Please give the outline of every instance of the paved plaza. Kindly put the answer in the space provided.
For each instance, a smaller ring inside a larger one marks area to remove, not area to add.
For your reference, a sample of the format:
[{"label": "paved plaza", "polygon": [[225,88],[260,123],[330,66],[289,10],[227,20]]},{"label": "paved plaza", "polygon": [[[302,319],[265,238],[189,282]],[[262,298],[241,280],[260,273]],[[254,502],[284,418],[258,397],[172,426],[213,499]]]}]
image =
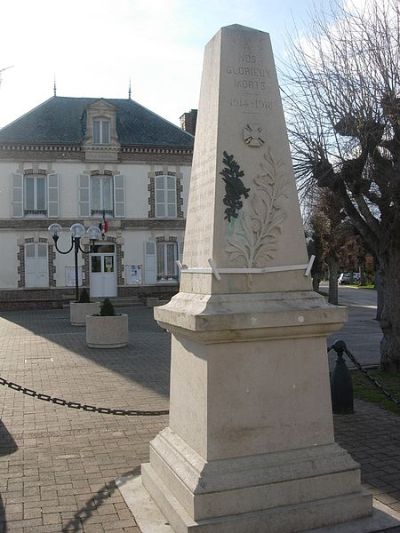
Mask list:
[{"label": "paved plaza", "polygon": [[[140,464],[148,460],[148,443],[168,422],[168,416],[131,417],[100,414],[71,409],[33,398],[0,385],[0,532],[91,532],[95,533],[121,531],[140,533],[135,521],[114,482],[122,476],[138,473]],[[130,340],[128,347],[114,350],[88,349],[85,343],[85,328],[70,326],[68,309],[47,311],[0,312],[0,377],[49,395],[91,405],[127,409],[159,410],[168,408],[170,340],[169,334],[157,326],[152,317],[154,311],[142,306],[133,306],[122,310],[129,314]],[[400,512],[400,421],[397,416],[365,403],[357,401],[355,415],[334,416],[337,439],[362,466],[363,480],[379,500]],[[359,326],[360,344],[363,338],[363,328]]]}]

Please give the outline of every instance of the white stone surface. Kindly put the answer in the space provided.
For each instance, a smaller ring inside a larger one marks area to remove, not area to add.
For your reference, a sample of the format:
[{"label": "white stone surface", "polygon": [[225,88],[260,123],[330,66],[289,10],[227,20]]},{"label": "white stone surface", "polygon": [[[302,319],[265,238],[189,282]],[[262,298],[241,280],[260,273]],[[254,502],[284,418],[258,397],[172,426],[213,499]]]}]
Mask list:
[{"label": "white stone surface", "polygon": [[84,303],[74,302],[70,302],[70,319],[71,325],[80,326],[86,326],[86,316],[89,315],[98,314],[100,310],[100,302],[90,302]]},{"label": "white stone surface", "polygon": [[[147,490],[143,487],[142,478],[139,476],[134,478],[121,478],[117,480],[117,484],[126,503],[130,509],[142,533],[172,533],[173,530],[170,525],[165,525],[165,519],[158,508],[148,494]],[[354,520],[333,526],[304,530],[304,533],[377,533],[392,527],[400,527],[400,515],[378,501],[374,499],[373,504],[373,512],[370,517]],[[268,531],[279,531],[279,529],[266,529],[267,526],[265,522],[258,531],[261,533]],[[193,531],[197,524],[192,523],[191,526]],[[246,533],[248,530],[238,530]],[[298,532],[298,529],[294,529],[293,532]]]},{"label": "white stone surface", "polygon": [[128,327],[128,314],[119,314],[121,315],[110,316],[90,315],[86,317],[86,342],[89,347],[94,348],[117,348],[126,346],[128,343],[129,336]]},{"label": "white stone surface", "polygon": [[[204,533],[287,533],[335,524],[369,515],[372,511],[372,497],[361,489],[359,465],[334,442],[326,345],[326,336],[341,328],[346,316],[346,309],[327,305],[323,298],[312,291],[310,281],[301,270],[284,270],[292,266],[308,264],[308,260],[275,70],[269,38],[265,33],[235,25],[220,30],[206,47],[186,230],[181,290],[167,305],[155,308],[155,316],[161,326],[172,332],[170,425],[151,442],[150,463],[142,466],[143,483],[176,532],[200,531]],[[184,269],[209,268],[210,264],[220,268],[243,268],[239,273],[198,273]],[[222,161],[224,151],[233,155],[245,175],[240,174],[232,161]],[[244,269],[279,267],[277,272],[249,273]],[[225,186],[221,173],[228,165],[230,185]],[[232,189],[250,192],[234,198]]]},{"label": "white stone surface", "polygon": [[136,522],[139,526],[142,533],[173,533],[172,529],[165,519],[160,510],[155,505],[147,492],[143,487],[140,476],[135,477],[121,477],[115,481],[127,505],[133,514]]},{"label": "white stone surface", "polygon": [[[212,258],[218,267],[252,267],[297,265],[308,262],[283,113],[269,35],[243,26],[234,25],[221,29],[206,47],[201,89],[190,190],[183,263],[191,268],[209,266],[208,259]],[[194,292],[259,292],[260,288],[283,277],[287,283],[296,278],[296,289],[310,289],[309,280],[301,274],[254,275],[250,281],[247,276],[224,275],[220,283],[214,283],[211,275],[198,276],[182,273],[182,290],[189,292],[188,286],[200,282],[207,287],[196,286]],[[233,156],[244,173],[242,180],[245,187],[250,189],[248,198],[240,197],[244,205],[230,221],[226,220],[225,184],[220,173],[224,168],[223,151]],[[255,142],[247,141],[253,135]]]}]

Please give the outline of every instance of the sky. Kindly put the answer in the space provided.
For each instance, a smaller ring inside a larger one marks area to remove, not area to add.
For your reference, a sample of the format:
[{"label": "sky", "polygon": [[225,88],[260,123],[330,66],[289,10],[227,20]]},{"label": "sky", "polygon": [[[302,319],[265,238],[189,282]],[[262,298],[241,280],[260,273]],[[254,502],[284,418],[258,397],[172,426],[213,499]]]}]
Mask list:
[{"label": "sky", "polygon": [[[295,25],[302,34],[307,34],[308,16],[316,0],[62,0],[2,0],[0,10],[0,65],[2,81],[0,88],[0,128],[13,121],[52,96],[55,77],[57,96],[128,98],[129,79],[132,87],[132,99],[177,125],[182,114],[198,105],[204,46],[223,25],[240,24],[270,33],[276,60],[286,59],[288,34],[293,34]],[[328,4],[329,0],[318,0],[318,7]]]}]

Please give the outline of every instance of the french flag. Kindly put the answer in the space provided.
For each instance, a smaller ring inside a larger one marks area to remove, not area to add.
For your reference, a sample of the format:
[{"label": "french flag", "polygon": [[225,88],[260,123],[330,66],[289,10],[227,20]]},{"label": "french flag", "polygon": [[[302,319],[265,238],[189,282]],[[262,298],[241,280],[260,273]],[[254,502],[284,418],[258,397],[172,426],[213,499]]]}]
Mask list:
[{"label": "french flag", "polygon": [[103,211],[103,219],[99,226],[102,233],[102,237],[104,240],[105,235],[108,231],[108,220],[106,219],[106,215],[104,209]]}]

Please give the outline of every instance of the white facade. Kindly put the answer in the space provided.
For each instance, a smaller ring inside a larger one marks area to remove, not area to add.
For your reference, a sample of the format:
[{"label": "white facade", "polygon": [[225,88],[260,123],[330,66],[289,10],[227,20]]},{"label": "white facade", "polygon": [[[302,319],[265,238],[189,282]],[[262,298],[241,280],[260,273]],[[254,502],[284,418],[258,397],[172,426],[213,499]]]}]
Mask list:
[{"label": "white facade", "polygon": [[[95,136],[105,135],[106,144],[92,142],[88,133],[81,147],[73,146],[6,144],[0,139],[0,235],[2,253],[0,259],[0,290],[55,289],[75,286],[74,250],[64,255],[57,251],[46,228],[55,221],[63,227],[57,247],[64,252],[71,246],[69,227],[77,221],[87,227],[102,224],[105,218],[109,227],[102,240],[97,241],[89,254],[79,253],[79,285],[89,287],[93,296],[130,295],[129,288],[178,284],[178,272],[176,263],[182,251],[185,219],[191,164],[191,149],[133,147],[122,149],[116,131],[115,111],[102,109],[100,115],[110,119],[111,140],[106,126],[92,126]],[[91,105],[86,119],[97,120],[96,105]],[[81,241],[82,248],[89,252],[89,241],[85,236]]]}]

